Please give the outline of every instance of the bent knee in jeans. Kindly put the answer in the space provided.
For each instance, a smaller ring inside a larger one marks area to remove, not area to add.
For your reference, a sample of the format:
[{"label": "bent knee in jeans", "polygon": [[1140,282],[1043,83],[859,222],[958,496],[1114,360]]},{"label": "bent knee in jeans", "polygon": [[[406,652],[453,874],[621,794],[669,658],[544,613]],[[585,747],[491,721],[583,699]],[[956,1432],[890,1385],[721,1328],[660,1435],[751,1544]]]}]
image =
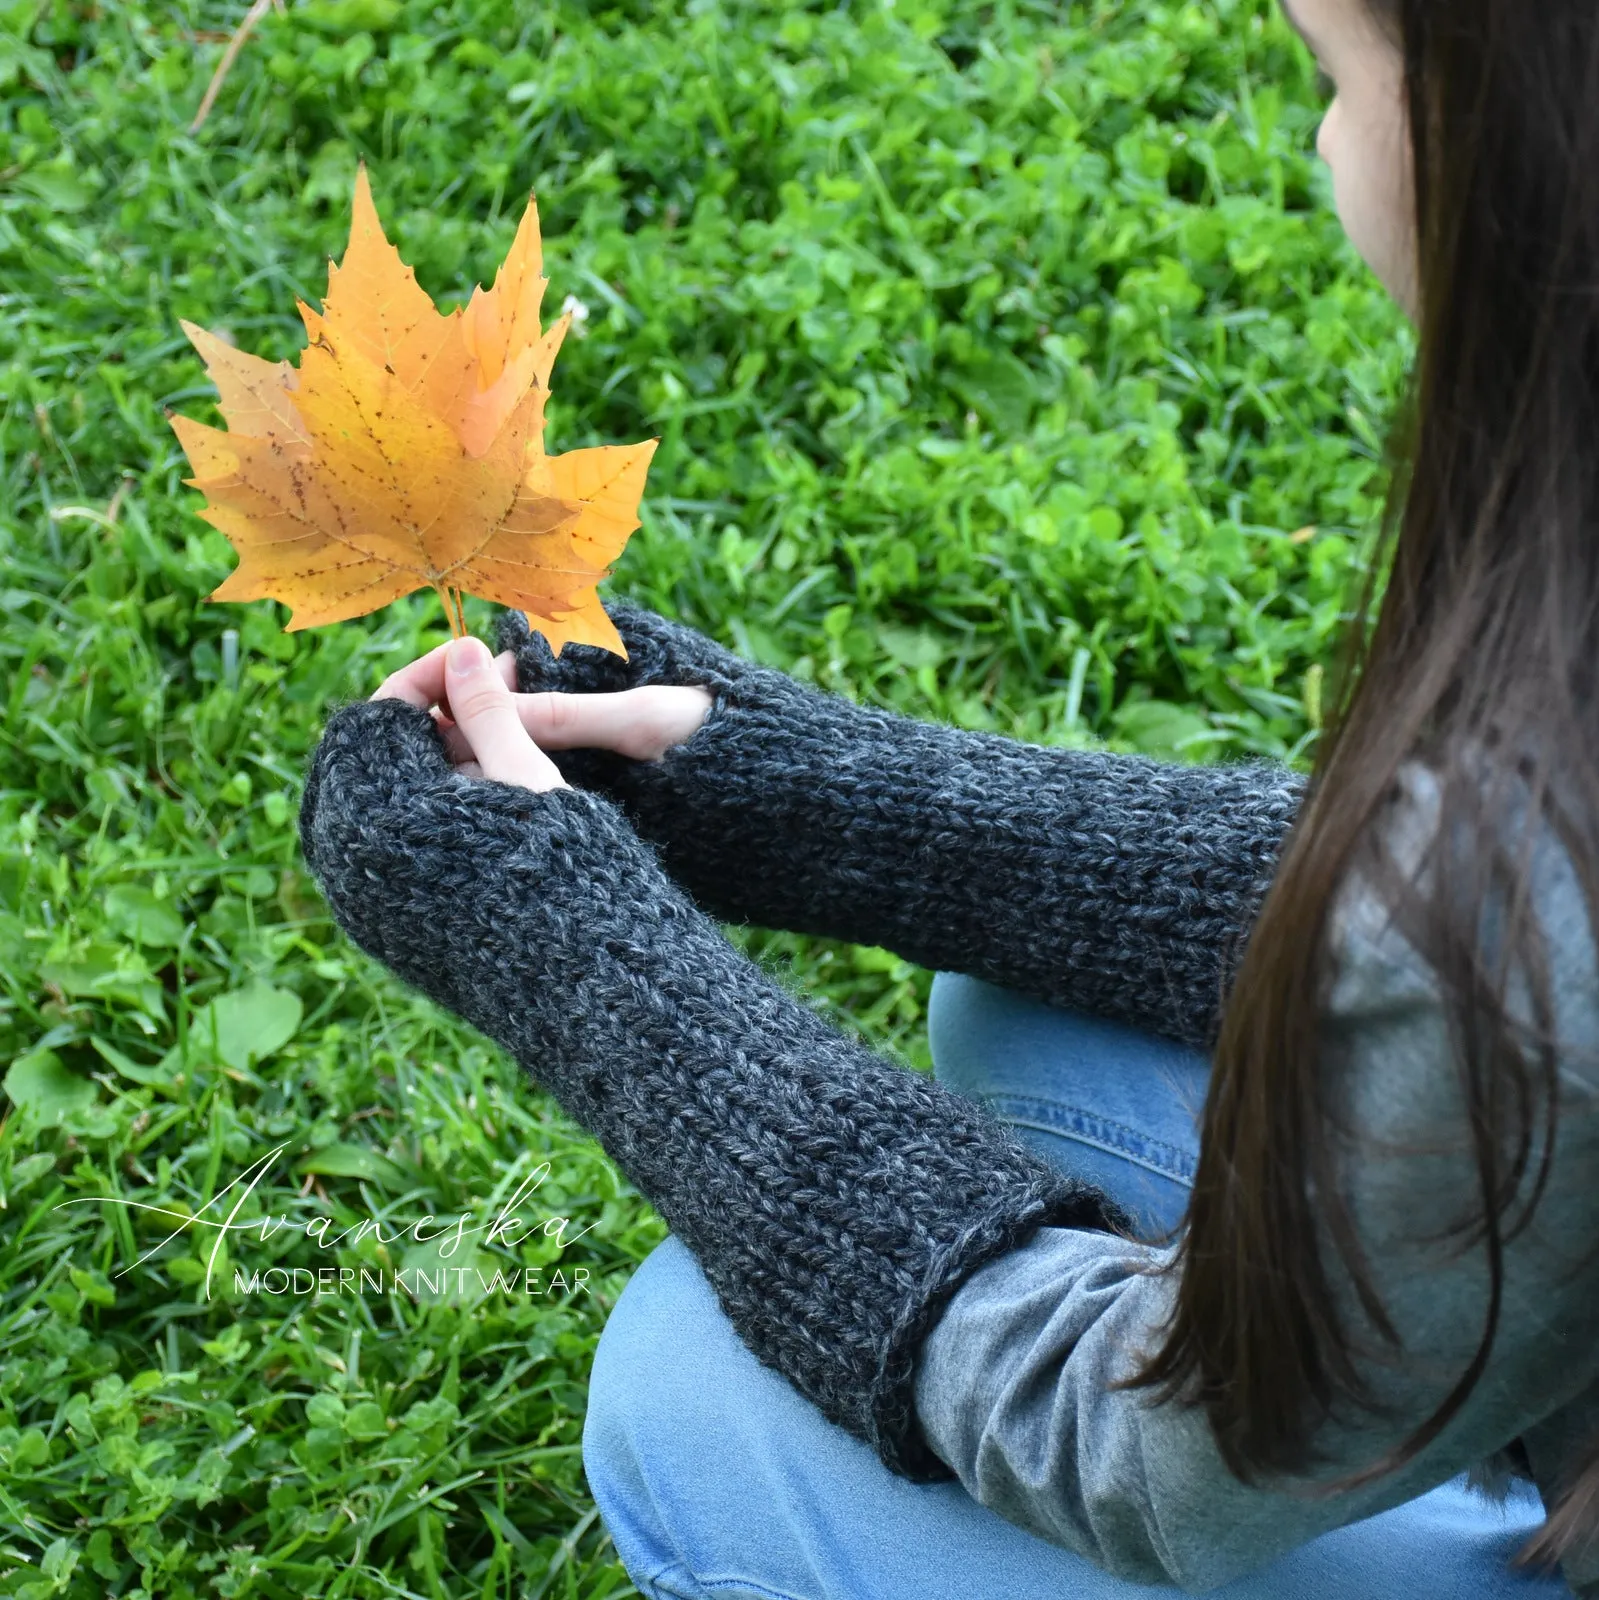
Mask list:
[{"label": "bent knee in jeans", "polygon": [[[869,1447],[829,1422],[778,1373],[760,1363],[737,1336],[691,1251],[672,1235],[639,1267],[613,1310],[595,1357],[582,1454],[594,1496],[624,1566],[647,1600],[1036,1600],[1182,1600],[1176,1587],[1135,1585],[1009,1523],[968,1495],[960,1483],[914,1484],[889,1472]],[[1505,1564],[1543,1515],[1531,1484],[1503,1508],[1492,1508],[1457,1480],[1380,1515],[1330,1533],[1214,1593],[1217,1600],[1452,1600],[1572,1600],[1560,1579],[1513,1574]]]},{"label": "bent knee in jeans", "polygon": [[1058,1008],[962,974],[938,972],[932,986],[927,1027],[936,1077],[951,1089],[986,1105],[1047,1161],[1101,1186],[1124,1204],[1151,1237],[1176,1225],[1186,1209],[1198,1155],[1198,1128],[1211,1068],[1204,1054],[1119,1022]]}]

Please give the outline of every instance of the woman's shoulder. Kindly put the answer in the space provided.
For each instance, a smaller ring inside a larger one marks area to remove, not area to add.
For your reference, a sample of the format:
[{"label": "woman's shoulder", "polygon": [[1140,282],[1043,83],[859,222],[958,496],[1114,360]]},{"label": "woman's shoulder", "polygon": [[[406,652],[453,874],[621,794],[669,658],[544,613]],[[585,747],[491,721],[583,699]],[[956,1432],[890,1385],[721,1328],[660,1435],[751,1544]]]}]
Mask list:
[{"label": "woman's shoulder", "polygon": [[[1407,994],[1436,992],[1436,978],[1417,946],[1400,928],[1397,910],[1369,864],[1372,852],[1368,850],[1347,871],[1328,911],[1327,945],[1337,972],[1327,1007],[1334,1016],[1357,1014],[1367,1002]],[[1373,824],[1397,870],[1425,892],[1432,882],[1427,855],[1438,833],[1443,791],[1435,769],[1413,758],[1401,765]]]},{"label": "woman's shoulder", "polygon": [[[1429,1008],[1446,1009],[1445,991],[1426,930],[1430,925],[1415,909],[1462,887],[1461,854],[1441,849],[1447,782],[1437,762],[1412,758],[1402,763],[1373,825],[1398,877],[1413,887],[1415,898],[1398,905],[1387,879],[1373,871],[1371,850],[1348,872],[1329,910],[1327,945],[1333,973],[1326,1000],[1328,1023],[1335,1032],[1409,1008],[1419,1016]],[[1552,1033],[1564,1086],[1599,1103],[1599,952],[1580,868],[1567,842],[1569,829],[1555,824],[1543,809],[1531,817],[1527,782],[1516,773],[1490,772],[1488,757],[1473,748],[1456,773],[1504,782],[1497,875],[1484,871],[1485,894],[1476,907],[1482,972],[1491,978],[1496,971],[1515,877],[1526,859],[1528,912],[1536,924],[1547,972],[1552,1029],[1539,1029],[1537,987],[1524,955],[1511,964],[1506,992],[1507,1011],[1530,1040],[1541,1030]],[[1484,841],[1474,839],[1466,848],[1481,851]]]},{"label": "woman's shoulder", "polygon": [[[1428,1219],[1425,1235],[1476,1214],[1480,1205],[1479,1139],[1485,1110],[1509,1154],[1527,1132],[1529,1164],[1509,1216],[1518,1215],[1546,1153],[1542,1095],[1550,1064],[1559,1083],[1558,1131],[1533,1231],[1514,1252],[1513,1286],[1538,1299],[1567,1239],[1590,1236],[1599,1224],[1599,1193],[1592,1181],[1599,1157],[1599,961],[1580,877],[1558,829],[1540,822],[1529,837],[1529,906],[1541,929],[1547,968],[1547,1013],[1538,1002],[1525,961],[1511,964],[1505,1004],[1523,1060],[1522,1079],[1535,1097],[1524,1107],[1481,1023],[1464,1014],[1451,987],[1443,981],[1415,923],[1394,914],[1386,899],[1359,873],[1345,881],[1329,926],[1329,952],[1337,970],[1324,1002],[1320,1088],[1347,1142],[1342,1167],[1366,1246],[1382,1259],[1392,1283],[1427,1268],[1416,1219]],[[1411,873],[1424,896],[1438,889],[1444,784],[1435,767],[1411,761],[1400,771],[1382,820],[1396,861]],[[1495,981],[1495,910],[1484,912],[1482,980]],[[1508,860],[1519,860],[1525,808],[1507,817]],[[1599,1271],[1584,1278],[1584,1305],[1599,1304]],[[1547,1038],[1551,1060],[1545,1063],[1539,1041]]]}]

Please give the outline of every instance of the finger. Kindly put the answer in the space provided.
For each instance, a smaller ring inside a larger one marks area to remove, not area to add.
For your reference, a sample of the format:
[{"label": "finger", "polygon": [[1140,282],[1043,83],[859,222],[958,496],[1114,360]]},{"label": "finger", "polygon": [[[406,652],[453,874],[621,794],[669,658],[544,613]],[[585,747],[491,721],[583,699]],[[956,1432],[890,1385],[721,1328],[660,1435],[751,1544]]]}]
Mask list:
[{"label": "finger", "polygon": [[457,724],[446,717],[440,717],[437,724],[440,735],[451,763],[460,766],[474,759],[471,746]]},{"label": "finger", "polygon": [[450,765],[458,772],[465,776],[481,776],[481,770],[474,758],[470,748],[457,726],[442,709],[435,707],[429,711]]},{"label": "finger", "polygon": [[422,709],[428,709],[442,701],[445,693],[445,643],[388,676],[370,699],[399,698]]},{"label": "finger", "polygon": [[[439,736],[452,765],[462,768],[469,762],[477,766],[472,757],[472,745],[467,743],[465,734],[442,712],[434,712],[434,721],[439,727]],[[517,658],[507,649],[494,658],[502,677],[506,678],[506,687],[513,691],[517,683]],[[480,776],[480,771],[471,771],[469,778]],[[439,698],[443,700],[443,686],[440,685]]]},{"label": "finger", "polygon": [[471,636],[450,642],[445,658],[445,687],[448,712],[486,778],[539,791],[565,785],[555,764],[537,747],[521,722],[513,697],[486,645]]},{"label": "finger", "polygon": [[713,699],[704,687],[683,685],[650,685],[617,692],[581,693],[546,691],[514,697],[523,726],[537,745],[545,749],[596,748],[611,750],[639,761],[658,760],[670,746],[687,741],[705,721]]},{"label": "finger", "polygon": [[[389,698],[400,698],[423,709],[428,709],[445,699],[445,657],[448,641],[390,675],[370,698],[374,700]],[[496,657],[496,664],[508,689],[515,691],[517,684],[515,653],[507,651]]]},{"label": "finger", "polygon": [[434,711],[435,724],[448,758],[452,764],[458,767],[475,759],[469,742],[456,723],[442,711]]}]

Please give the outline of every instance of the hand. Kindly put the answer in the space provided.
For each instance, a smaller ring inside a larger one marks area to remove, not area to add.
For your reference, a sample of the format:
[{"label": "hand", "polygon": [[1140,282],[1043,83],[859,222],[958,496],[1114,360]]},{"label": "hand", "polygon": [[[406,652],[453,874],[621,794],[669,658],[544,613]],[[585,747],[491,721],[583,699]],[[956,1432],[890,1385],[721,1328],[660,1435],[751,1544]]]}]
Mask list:
[{"label": "hand", "polygon": [[659,761],[667,749],[694,736],[710,711],[712,695],[699,686],[647,685],[616,692],[584,694],[555,691],[516,694],[516,658],[509,650],[495,659],[480,640],[471,637],[449,641],[387,678],[371,699],[396,698],[434,714],[452,762],[461,773],[540,791],[567,786],[557,765],[545,754],[545,749],[600,748],[640,761]]},{"label": "hand", "polygon": [[[622,597],[610,596],[604,606],[626,654],[585,643],[568,642],[557,658],[543,634],[532,630],[525,614],[511,607],[500,615],[497,631],[498,649],[515,657],[515,686],[521,693],[616,694],[648,687],[696,688],[710,697],[709,711],[690,701],[701,721],[718,721],[729,704],[741,704],[747,684],[772,676],[696,630]],[[566,780],[621,804],[635,824],[648,833],[651,805],[645,794],[674,763],[633,759],[604,747],[563,751],[553,758]],[[711,751],[709,733],[696,751],[714,766],[727,757]]]}]

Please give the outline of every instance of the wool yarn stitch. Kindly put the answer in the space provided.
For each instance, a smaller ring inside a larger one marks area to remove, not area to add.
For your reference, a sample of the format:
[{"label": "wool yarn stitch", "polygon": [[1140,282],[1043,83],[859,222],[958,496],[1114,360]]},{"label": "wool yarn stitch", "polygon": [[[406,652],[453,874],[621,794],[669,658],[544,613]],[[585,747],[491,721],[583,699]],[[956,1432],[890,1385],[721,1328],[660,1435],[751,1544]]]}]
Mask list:
[{"label": "wool yarn stitch", "polygon": [[950,1297],[983,1264],[1018,1247],[1041,1225],[1133,1234],[1127,1213],[1094,1186],[1049,1166],[985,1108],[849,1039],[740,953],[662,867],[658,853],[606,796],[573,787],[538,792],[457,774],[429,713],[394,699],[347,706],[333,714],[311,762],[300,813],[301,844],[336,919],[359,947],[500,1044],[588,1131],[697,1257],[743,1342],[839,1425],[869,1444],[892,1472],[929,1483],[953,1476],[923,1438],[914,1407],[915,1354]]},{"label": "wool yarn stitch", "polygon": [[628,649],[628,660],[599,647],[568,643],[557,659],[519,611],[501,617],[498,647],[515,652],[521,691],[608,692],[651,683],[700,684],[714,699],[703,727],[657,762],[637,762],[600,750],[551,751],[564,776],[617,802],[678,882],[714,917],[886,948],[925,968],[963,972],[1055,1004],[1125,1021],[1200,1049],[1212,1046],[1223,998],[1307,785],[1301,773],[1267,759],[1198,767],[1133,755],[1042,746],[865,706],[745,660],[699,632],[629,600],[612,598],[605,607]]}]

